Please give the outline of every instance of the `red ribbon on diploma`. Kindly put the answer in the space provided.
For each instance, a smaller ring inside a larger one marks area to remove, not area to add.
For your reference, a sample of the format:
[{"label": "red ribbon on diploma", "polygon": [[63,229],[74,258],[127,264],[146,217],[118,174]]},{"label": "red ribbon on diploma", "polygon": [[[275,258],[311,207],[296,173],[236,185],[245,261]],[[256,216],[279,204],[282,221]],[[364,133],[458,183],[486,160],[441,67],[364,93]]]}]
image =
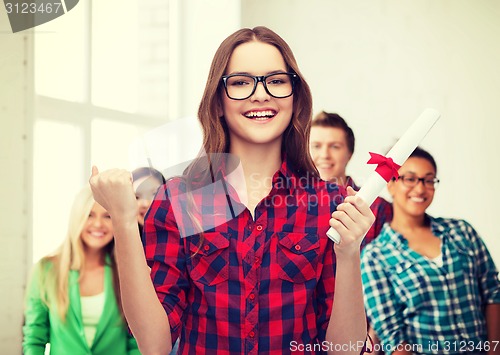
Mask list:
[{"label": "red ribbon on diploma", "polygon": [[385,181],[389,182],[392,177],[398,178],[398,170],[401,166],[394,162],[391,157],[386,157],[382,155],[375,153],[369,152],[371,157],[367,163],[368,164],[376,164],[378,165],[375,170]]}]

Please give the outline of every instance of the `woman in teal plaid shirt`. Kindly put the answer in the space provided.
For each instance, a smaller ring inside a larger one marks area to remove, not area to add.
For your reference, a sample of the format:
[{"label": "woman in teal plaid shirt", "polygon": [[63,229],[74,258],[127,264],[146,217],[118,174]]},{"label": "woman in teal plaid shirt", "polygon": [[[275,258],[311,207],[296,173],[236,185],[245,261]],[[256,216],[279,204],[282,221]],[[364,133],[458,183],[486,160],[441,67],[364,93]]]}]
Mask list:
[{"label": "woman in teal plaid shirt", "polygon": [[500,284],[496,267],[484,243],[470,224],[463,220],[430,217],[425,211],[432,202],[438,181],[436,175],[437,169],[434,158],[427,152],[418,147],[399,170],[399,177],[389,183],[388,188],[393,198],[394,217],[390,224],[386,224],[378,238],[364,249],[362,256],[362,275],[367,313],[371,324],[381,341],[379,349],[389,354],[491,354],[500,352]]}]

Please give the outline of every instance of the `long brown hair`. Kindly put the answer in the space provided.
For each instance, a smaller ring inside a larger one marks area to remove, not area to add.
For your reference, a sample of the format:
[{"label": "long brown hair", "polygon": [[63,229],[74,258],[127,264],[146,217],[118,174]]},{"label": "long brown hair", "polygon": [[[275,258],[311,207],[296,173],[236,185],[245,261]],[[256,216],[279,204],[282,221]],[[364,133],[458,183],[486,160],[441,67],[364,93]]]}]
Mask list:
[{"label": "long brown hair", "polygon": [[[298,78],[294,88],[293,101],[293,112],[290,125],[284,130],[281,151],[289,163],[289,166],[296,175],[315,179],[319,179],[319,174],[309,153],[309,138],[312,115],[312,97],[309,86],[300,72],[295,58],[288,44],[277,34],[268,28],[260,26],[252,29],[248,28],[241,29],[232,34],[223,41],[215,53],[209,72],[206,85],[198,111],[198,118],[201,124],[203,132],[203,145],[200,154],[187,168],[184,173],[188,195],[201,183],[213,183],[217,178],[214,174],[216,168],[224,164],[230,145],[229,130],[223,115],[223,97],[225,93],[222,82],[222,76],[226,74],[227,68],[232,54],[236,47],[247,42],[257,41],[272,45],[278,49],[283,57],[288,71],[296,74]],[[199,248],[203,242],[203,227],[196,215],[200,215],[200,211],[194,202],[193,198],[188,198],[188,207],[186,211],[195,228],[200,234]]]},{"label": "long brown hair", "polygon": [[310,176],[319,177],[318,172],[309,154],[309,136],[312,113],[312,97],[309,87],[299,69],[294,56],[289,46],[278,34],[263,26],[259,26],[252,29],[246,28],[237,31],[225,39],[221,44],[215,54],[209,72],[207,82],[198,112],[198,117],[203,130],[203,150],[208,154],[229,152],[229,131],[224,118],[220,116],[222,112],[222,95],[225,95],[221,79],[226,72],[231,55],[236,47],[247,42],[258,41],[275,46],[281,53],[287,66],[287,70],[298,75],[299,79],[294,88],[293,103],[293,112],[290,124],[283,133],[282,150],[294,170],[299,176],[309,173]]}]

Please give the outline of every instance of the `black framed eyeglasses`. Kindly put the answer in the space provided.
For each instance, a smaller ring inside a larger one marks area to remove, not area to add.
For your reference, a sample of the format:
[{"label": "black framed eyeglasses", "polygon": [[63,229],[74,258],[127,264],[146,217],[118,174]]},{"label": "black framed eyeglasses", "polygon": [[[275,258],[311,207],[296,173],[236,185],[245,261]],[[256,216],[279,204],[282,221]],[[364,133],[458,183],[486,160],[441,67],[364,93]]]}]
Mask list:
[{"label": "black framed eyeglasses", "polygon": [[222,76],[222,79],[227,96],[231,99],[236,100],[243,100],[248,98],[253,95],[259,82],[262,82],[265,90],[270,96],[277,98],[285,98],[292,95],[296,82],[299,78],[297,74],[291,73],[275,73],[263,76],[254,76],[246,74],[234,74]]},{"label": "black framed eyeglasses", "polygon": [[438,178],[434,177],[425,177],[419,178],[413,175],[407,175],[409,176],[401,175],[403,176],[398,176],[398,178],[397,179],[402,181],[402,182],[404,186],[412,188],[417,186],[419,182],[422,182],[425,188],[432,190],[436,189],[438,186],[440,181]]}]

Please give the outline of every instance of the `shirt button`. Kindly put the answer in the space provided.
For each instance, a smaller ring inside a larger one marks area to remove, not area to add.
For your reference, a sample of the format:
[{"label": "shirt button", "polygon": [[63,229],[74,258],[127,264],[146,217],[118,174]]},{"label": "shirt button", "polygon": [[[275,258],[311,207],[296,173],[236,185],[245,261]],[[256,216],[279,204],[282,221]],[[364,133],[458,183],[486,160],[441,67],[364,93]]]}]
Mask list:
[{"label": "shirt button", "polygon": [[254,295],[253,293],[249,295],[249,299],[252,300],[256,299],[255,298],[255,293]]},{"label": "shirt button", "polygon": [[299,245],[295,245],[294,249],[295,247],[295,250],[300,251],[301,250],[301,246]]},{"label": "shirt button", "polygon": [[209,245],[205,245],[204,248],[205,251],[207,251],[211,248],[210,247]]},{"label": "shirt button", "polygon": [[251,331],[249,333],[249,337],[252,338],[256,337],[255,336],[255,332]]},{"label": "shirt button", "polygon": [[263,228],[262,225],[257,225],[256,228],[258,231],[262,231]]}]

